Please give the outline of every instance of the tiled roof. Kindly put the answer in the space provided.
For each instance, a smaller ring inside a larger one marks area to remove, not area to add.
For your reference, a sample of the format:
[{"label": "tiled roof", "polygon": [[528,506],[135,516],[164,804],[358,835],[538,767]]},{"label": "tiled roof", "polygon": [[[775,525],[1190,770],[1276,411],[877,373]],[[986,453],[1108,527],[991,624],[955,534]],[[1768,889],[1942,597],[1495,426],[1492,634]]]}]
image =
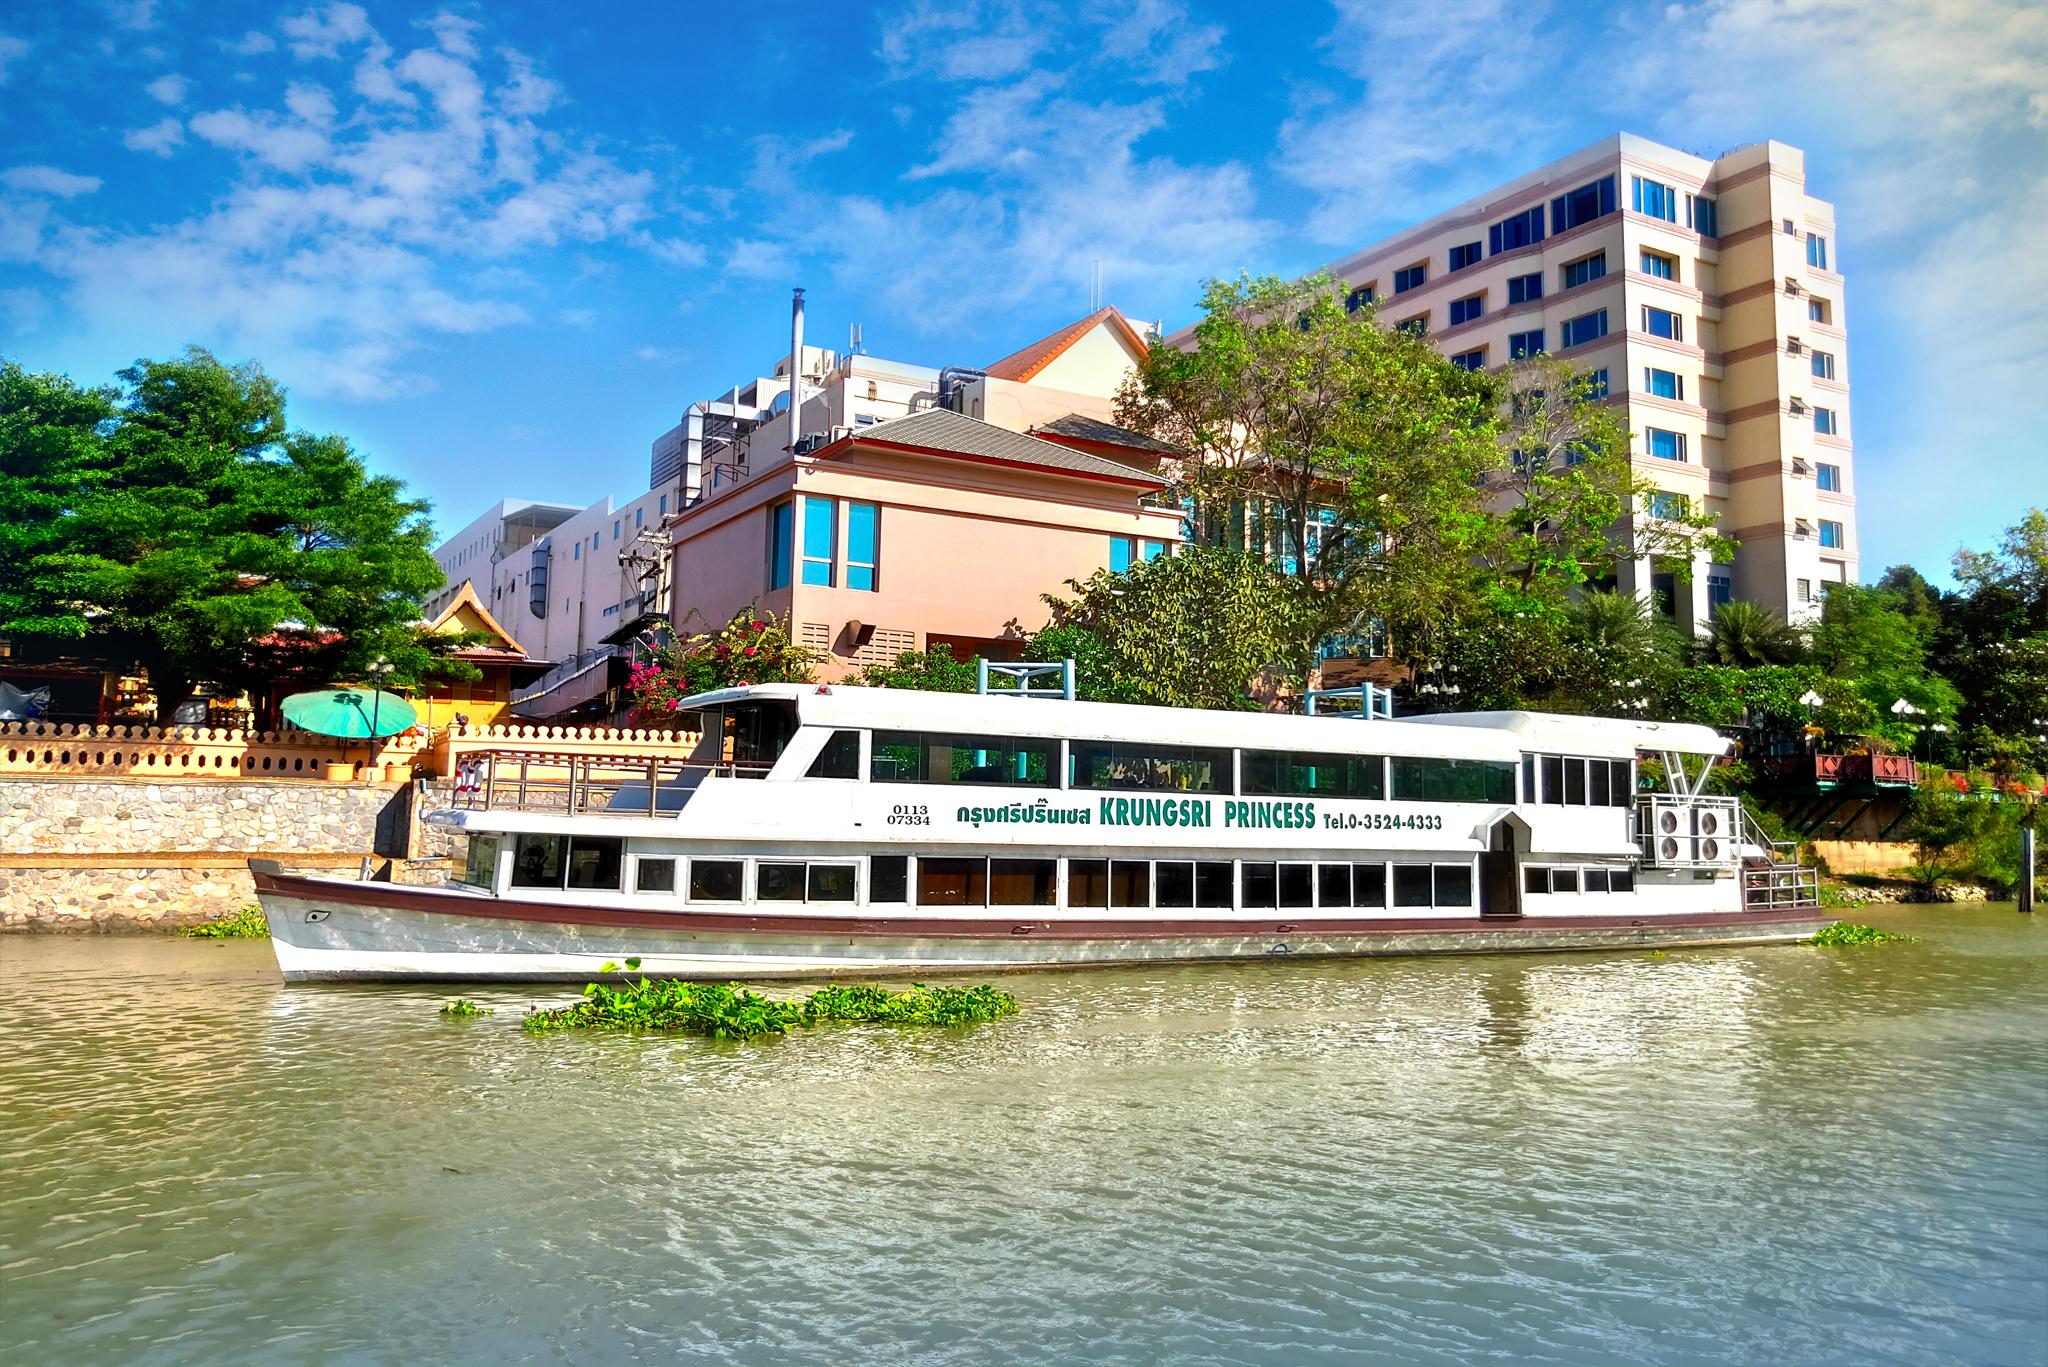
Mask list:
[{"label": "tiled roof", "polygon": [[909,449],[999,464],[1049,470],[1153,488],[1162,487],[1165,482],[1154,474],[1084,450],[1022,434],[944,409],[928,409],[857,431],[843,443],[847,446],[866,444]]},{"label": "tiled roof", "polygon": [[1147,349],[1145,341],[1116,308],[1105,307],[985,367],[985,373],[989,377],[1027,383],[1094,327],[1108,321],[1122,333],[1128,345],[1141,355]]},{"label": "tiled roof", "polygon": [[1065,438],[1086,442],[1124,447],[1161,455],[1181,455],[1181,449],[1140,432],[1079,414],[1071,413],[1031,429],[1032,433],[1054,439]]}]

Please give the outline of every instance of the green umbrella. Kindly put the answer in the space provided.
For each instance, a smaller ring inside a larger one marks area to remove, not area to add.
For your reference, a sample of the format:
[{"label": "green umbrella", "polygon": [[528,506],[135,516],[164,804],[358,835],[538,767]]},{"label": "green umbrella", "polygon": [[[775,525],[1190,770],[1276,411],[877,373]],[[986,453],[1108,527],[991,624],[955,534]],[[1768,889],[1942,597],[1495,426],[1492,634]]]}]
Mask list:
[{"label": "green umbrella", "polygon": [[286,719],[305,730],[330,736],[365,739],[396,735],[414,726],[418,717],[410,703],[396,695],[369,688],[340,688],[295,694],[283,699],[282,710]]}]

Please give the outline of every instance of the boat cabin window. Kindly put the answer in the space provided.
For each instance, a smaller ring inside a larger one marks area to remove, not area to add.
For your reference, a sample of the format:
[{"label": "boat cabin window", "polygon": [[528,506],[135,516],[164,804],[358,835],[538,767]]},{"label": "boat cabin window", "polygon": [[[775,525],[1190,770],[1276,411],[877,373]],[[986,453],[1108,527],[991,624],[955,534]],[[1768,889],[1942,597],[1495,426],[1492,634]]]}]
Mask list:
[{"label": "boat cabin window", "polygon": [[1057,770],[1058,741],[1050,739],[950,735],[945,733],[877,732],[874,736],[870,775],[875,782],[984,784],[1038,787],[1053,787]]},{"label": "boat cabin window", "polygon": [[956,906],[985,906],[987,898],[987,858],[920,857],[918,861],[918,904],[923,905]]},{"label": "boat cabin window", "polygon": [[1392,796],[1397,800],[1481,803],[1514,803],[1516,790],[1516,766],[1511,763],[1426,757],[1397,757],[1392,760]]},{"label": "boat cabin window", "polygon": [[998,906],[1051,906],[1056,903],[1057,863],[1055,859],[992,858],[988,881],[990,904]]},{"label": "boat cabin window", "polygon": [[1385,797],[1385,758],[1369,756],[1245,750],[1241,756],[1242,793],[1249,795],[1278,795],[1379,800]]},{"label": "boat cabin window", "polygon": [[748,700],[702,710],[699,715],[703,735],[693,757],[698,760],[751,767],[757,775],[778,759],[797,729],[795,706],[786,700]]},{"label": "boat cabin window", "polygon": [[852,730],[837,730],[829,738],[805,775],[812,778],[857,779],[859,775],[859,732]]},{"label": "boat cabin window", "polygon": [[1634,887],[1633,872],[1626,869],[1602,867],[1582,869],[1538,866],[1525,869],[1525,890],[1531,893],[1580,894],[1632,893]]},{"label": "boat cabin window", "polygon": [[618,890],[621,885],[622,841],[616,838],[570,837],[558,835],[528,833],[517,836],[511,883],[513,887],[541,889]]},{"label": "boat cabin window", "polygon": [[1549,755],[1523,757],[1524,801],[1551,805],[1628,807],[1633,802],[1635,785],[1633,761]]},{"label": "boat cabin window", "polygon": [[855,897],[855,866],[850,863],[783,861],[760,861],[756,867],[756,897],[758,901],[821,902],[852,902]]},{"label": "boat cabin window", "polygon": [[461,882],[488,890],[495,887],[498,857],[502,842],[496,835],[470,835]]},{"label": "boat cabin window", "polygon": [[1232,758],[1230,750],[1104,741],[1075,741],[1070,745],[1069,786],[1076,789],[1132,789],[1160,791],[1233,793]]},{"label": "boat cabin window", "polygon": [[869,903],[902,903],[908,901],[908,857],[900,855],[875,855],[869,859]]},{"label": "boat cabin window", "polygon": [[675,859],[643,857],[636,860],[635,891],[643,893],[673,893],[675,889]]},{"label": "boat cabin window", "polygon": [[693,901],[737,902],[742,899],[744,862],[739,860],[692,859],[689,863],[689,898]]}]

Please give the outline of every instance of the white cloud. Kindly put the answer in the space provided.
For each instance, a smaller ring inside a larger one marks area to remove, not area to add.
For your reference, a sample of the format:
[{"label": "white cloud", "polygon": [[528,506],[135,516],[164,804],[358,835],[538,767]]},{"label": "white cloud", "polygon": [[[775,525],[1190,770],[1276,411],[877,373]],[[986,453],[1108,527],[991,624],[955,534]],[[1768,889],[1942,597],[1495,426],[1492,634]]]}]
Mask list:
[{"label": "white cloud", "polygon": [[12,168],[0,173],[0,182],[17,191],[66,199],[97,191],[103,182],[97,177],[78,175],[45,164]]},{"label": "white cloud", "polygon": [[325,87],[303,82],[293,82],[288,85],[285,97],[286,107],[294,117],[304,124],[323,127],[333,123],[336,111],[335,99]]},{"label": "white cloud", "polygon": [[286,37],[292,55],[300,61],[338,57],[342,48],[360,42],[371,33],[367,12],[360,6],[349,3],[333,3],[322,7],[309,9],[300,15],[284,19],[279,26]]},{"label": "white cloud", "polygon": [[296,171],[325,160],[329,151],[328,139],[321,131],[286,122],[267,112],[251,115],[239,109],[211,111],[194,116],[190,121],[191,132],[217,146],[249,154],[259,162],[282,171]]},{"label": "white cloud", "polygon": [[1146,84],[1180,85],[1201,72],[1219,67],[1225,58],[1220,50],[1225,33],[1221,26],[1192,24],[1184,7],[1175,0],[1138,0],[1122,7],[1107,3],[1097,5],[1095,17],[1110,24],[1102,38],[1102,51],[1130,78]]},{"label": "white cloud", "polygon": [[794,266],[793,256],[785,245],[763,239],[739,238],[732,243],[727,253],[725,269],[730,274],[747,279],[777,279],[788,275]]},{"label": "white cloud", "polygon": [[154,28],[157,23],[157,0],[115,0],[107,6],[109,15],[117,28],[134,31],[144,31]]},{"label": "white cloud", "polygon": [[125,131],[122,137],[123,144],[131,150],[167,157],[174,148],[183,143],[185,135],[182,123],[174,116],[143,128]]},{"label": "white cloud", "polygon": [[144,90],[152,99],[169,106],[176,106],[184,102],[190,83],[186,77],[176,74],[167,74],[148,83]]},{"label": "white cloud", "polygon": [[1016,76],[1029,70],[1039,55],[1051,45],[1061,26],[1058,16],[1034,12],[1024,5],[987,0],[920,0],[916,5],[882,18],[881,54],[894,76],[928,75],[948,80],[995,80]]},{"label": "white cloud", "polygon": [[17,338],[34,331],[49,315],[50,307],[46,298],[35,288],[18,288],[0,289],[0,321],[5,321],[5,334]]},{"label": "white cloud", "polygon": [[258,30],[249,30],[238,40],[223,44],[229,52],[243,56],[253,56],[266,54],[275,50],[277,46],[276,41],[268,35]]},{"label": "white cloud", "polygon": [[643,346],[636,349],[634,353],[635,358],[643,362],[671,367],[687,363],[691,358],[691,354],[686,348]]},{"label": "white cloud", "polygon": [[8,70],[10,63],[24,56],[30,49],[30,45],[26,40],[0,32],[0,86],[6,86],[8,78]]}]

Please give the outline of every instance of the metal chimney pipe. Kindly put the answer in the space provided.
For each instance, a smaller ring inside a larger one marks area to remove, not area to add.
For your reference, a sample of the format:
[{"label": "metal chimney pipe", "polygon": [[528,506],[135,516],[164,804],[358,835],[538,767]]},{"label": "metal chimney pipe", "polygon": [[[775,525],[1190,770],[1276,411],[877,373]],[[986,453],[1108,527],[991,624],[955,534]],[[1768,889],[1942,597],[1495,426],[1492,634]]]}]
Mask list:
[{"label": "metal chimney pipe", "polygon": [[803,400],[802,366],[805,313],[804,288],[796,287],[793,292],[791,331],[791,348],[789,365],[790,399],[789,444],[793,449],[801,438],[801,411]]}]

